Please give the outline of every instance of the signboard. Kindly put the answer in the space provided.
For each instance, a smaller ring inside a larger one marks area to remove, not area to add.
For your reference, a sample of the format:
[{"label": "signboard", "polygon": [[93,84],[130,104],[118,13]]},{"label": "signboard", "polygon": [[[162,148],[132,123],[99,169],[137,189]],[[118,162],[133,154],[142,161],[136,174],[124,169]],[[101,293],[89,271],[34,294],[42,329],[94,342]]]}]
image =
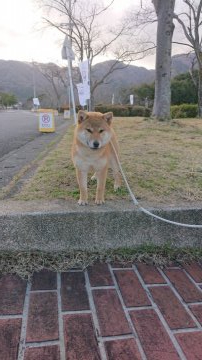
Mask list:
[{"label": "signboard", "polygon": [[88,60],[86,60],[79,63],[79,68],[80,70],[83,83],[88,83],[89,81],[89,64]]},{"label": "signboard", "polygon": [[79,83],[78,85],[77,83],[77,88],[78,92],[79,100],[81,106],[85,106],[86,104],[86,100],[90,99],[90,88],[89,84]]},{"label": "signboard", "polygon": [[40,103],[38,98],[33,98],[33,104],[36,106],[40,106]]},{"label": "signboard", "polygon": [[54,110],[50,109],[40,109],[39,112],[39,131],[42,132],[55,132],[55,127],[54,114]]},{"label": "signboard", "polygon": [[133,105],[134,103],[134,95],[132,95],[134,94],[130,95],[130,105]]},{"label": "signboard", "polygon": [[64,119],[70,119],[70,110],[64,110]]},{"label": "signboard", "polygon": [[90,85],[87,83],[83,83],[84,92],[86,100],[90,99]]},{"label": "signboard", "polygon": [[86,99],[87,99],[86,97],[84,84],[83,83],[79,83],[78,85],[77,83],[77,88],[78,92],[79,100],[81,106],[85,106],[86,104]]},{"label": "signboard", "polygon": [[84,106],[86,105],[86,100],[89,100],[90,98],[90,93],[89,74],[89,62],[90,61],[86,60],[79,63],[79,67],[83,83],[77,84],[77,87],[79,95],[79,100],[81,105]]}]

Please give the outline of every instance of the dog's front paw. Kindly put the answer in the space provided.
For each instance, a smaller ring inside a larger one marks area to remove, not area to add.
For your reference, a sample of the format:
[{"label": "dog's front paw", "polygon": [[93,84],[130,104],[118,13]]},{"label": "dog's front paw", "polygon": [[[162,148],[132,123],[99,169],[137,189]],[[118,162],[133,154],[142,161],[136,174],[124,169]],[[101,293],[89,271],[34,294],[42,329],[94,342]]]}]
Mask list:
[{"label": "dog's front paw", "polygon": [[121,188],[121,184],[116,184],[115,182],[114,186],[114,190],[115,192],[119,190]]},{"label": "dog's front paw", "polygon": [[94,173],[94,174],[91,178],[92,181],[96,181],[97,180],[96,173]]},{"label": "dog's front paw", "polygon": [[122,184],[122,183],[120,178],[116,178],[118,179],[115,179],[114,186],[114,191],[116,191],[120,189]]},{"label": "dog's front paw", "polygon": [[82,206],[88,205],[88,201],[86,200],[79,199],[78,203],[81,207]]},{"label": "dog's front paw", "polygon": [[104,199],[96,199],[95,202],[95,204],[100,205],[104,204],[105,203]]}]

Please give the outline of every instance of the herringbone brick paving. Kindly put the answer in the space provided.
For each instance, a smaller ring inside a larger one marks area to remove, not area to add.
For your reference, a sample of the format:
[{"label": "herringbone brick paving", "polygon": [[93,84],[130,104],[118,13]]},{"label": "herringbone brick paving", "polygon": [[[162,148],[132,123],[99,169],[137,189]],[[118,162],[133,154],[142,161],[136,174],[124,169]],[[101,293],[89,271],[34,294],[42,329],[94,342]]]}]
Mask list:
[{"label": "herringbone brick paving", "polygon": [[85,270],[73,269],[60,274],[45,270],[35,274],[30,282],[23,280],[16,275],[1,275],[0,280],[0,360],[149,360],[197,360],[202,359],[202,265],[194,263],[180,267],[171,267],[163,269],[141,263],[129,264],[125,268],[118,264],[97,263]]}]

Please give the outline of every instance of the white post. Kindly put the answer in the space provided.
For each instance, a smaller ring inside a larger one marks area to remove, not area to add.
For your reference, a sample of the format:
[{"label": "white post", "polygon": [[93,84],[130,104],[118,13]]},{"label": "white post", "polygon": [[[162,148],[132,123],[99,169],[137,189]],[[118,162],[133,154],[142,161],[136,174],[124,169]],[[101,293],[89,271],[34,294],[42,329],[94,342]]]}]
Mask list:
[{"label": "white post", "polygon": [[68,70],[70,85],[70,90],[72,103],[73,109],[74,122],[76,125],[77,120],[76,119],[76,117],[75,102],[73,88],[72,76],[71,69],[71,61],[69,56],[68,55],[68,51],[66,46],[66,51],[68,63]]},{"label": "white post", "polygon": [[68,73],[69,77],[70,89],[71,98],[73,109],[74,122],[76,125],[76,116],[75,103],[73,87],[72,75],[71,66],[71,61],[74,60],[75,56],[71,47],[71,44],[69,40],[67,35],[66,35],[63,46],[62,51],[62,58],[68,61]]},{"label": "white post", "polygon": [[[91,78],[90,69],[90,60],[88,57],[88,83],[90,87],[91,90],[91,85],[90,76]],[[92,111],[92,99],[90,95],[90,99],[88,101],[88,111]]]},{"label": "white post", "polygon": [[[72,4],[71,0],[69,0],[69,26],[68,33],[69,45],[71,49],[72,47]],[[74,121],[76,125],[75,116],[75,108],[73,92],[73,85],[71,85],[72,80],[70,80],[70,102],[69,100],[70,109],[69,107],[70,113],[70,118],[72,114],[72,109],[73,111]],[[70,79],[70,72],[72,75],[72,59],[71,57],[67,57],[68,61],[68,65],[69,79]],[[71,77],[72,79],[72,76]]]},{"label": "white post", "polygon": [[32,72],[33,78],[33,93],[35,99],[36,97],[36,90],[35,75],[35,69],[33,60],[32,59],[32,64],[33,74]]},{"label": "white post", "polygon": [[69,99],[70,111],[70,117],[71,115],[71,104],[72,102],[73,112],[74,122],[76,125],[76,116],[75,101],[73,88],[72,73],[72,60],[76,59],[73,51],[72,48],[72,41],[71,37],[72,33],[72,22],[71,18],[72,14],[72,5],[71,0],[69,0],[69,24],[68,35],[66,35],[63,46],[62,51],[62,58],[67,60],[68,62],[68,71],[70,87]]}]

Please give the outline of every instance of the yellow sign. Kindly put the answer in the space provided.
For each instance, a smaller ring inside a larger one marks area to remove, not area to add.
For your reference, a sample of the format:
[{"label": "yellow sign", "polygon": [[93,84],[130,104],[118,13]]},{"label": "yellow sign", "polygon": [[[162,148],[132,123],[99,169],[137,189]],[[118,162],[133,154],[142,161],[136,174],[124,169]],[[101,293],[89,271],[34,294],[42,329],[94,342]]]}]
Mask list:
[{"label": "yellow sign", "polygon": [[38,110],[39,114],[39,131],[42,132],[55,132],[55,125],[54,114],[54,110],[52,109],[40,109]]}]

